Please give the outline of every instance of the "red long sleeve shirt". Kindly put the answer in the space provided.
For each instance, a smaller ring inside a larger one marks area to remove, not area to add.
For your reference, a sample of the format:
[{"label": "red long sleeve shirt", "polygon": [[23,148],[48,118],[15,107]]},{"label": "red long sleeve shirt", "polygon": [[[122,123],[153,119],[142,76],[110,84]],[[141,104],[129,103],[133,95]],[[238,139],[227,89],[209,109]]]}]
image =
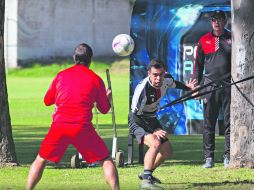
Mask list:
[{"label": "red long sleeve shirt", "polygon": [[[196,54],[195,65],[194,67],[193,78],[197,79],[199,84],[202,80],[203,76],[205,76],[211,80],[214,80],[219,78],[222,76],[231,72],[231,33],[228,31],[226,29],[224,34],[218,37],[214,36],[212,32],[210,32],[200,38],[197,49]],[[204,70],[205,68],[205,74],[203,74]],[[230,76],[229,79],[230,81]]]},{"label": "red long sleeve shirt", "polygon": [[106,91],[105,86],[101,78],[88,68],[85,66],[76,64],[68,69],[62,71],[57,74],[49,88],[44,98],[45,105],[49,106],[55,103],[55,109],[53,115],[53,123],[74,123],[79,124],[92,125],[92,110],[95,102],[98,109],[101,113],[106,114],[110,108],[110,104],[108,99],[106,95]]}]

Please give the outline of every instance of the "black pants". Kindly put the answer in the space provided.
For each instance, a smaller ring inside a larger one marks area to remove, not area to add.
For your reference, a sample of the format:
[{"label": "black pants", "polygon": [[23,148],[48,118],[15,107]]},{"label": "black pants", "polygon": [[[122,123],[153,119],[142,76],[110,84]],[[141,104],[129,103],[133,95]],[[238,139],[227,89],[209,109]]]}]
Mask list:
[{"label": "black pants", "polygon": [[215,127],[220,108],[222,108],[223,118],[224,116],[225,138],[225,143],[224,147],[225,151],[224,156],[227,156],[229,159],[230,153],[230,114],[231,92],[231,88],[227,88],[225,89],[224,89],[213,92],[207,101],[207,103],[204,103],[204,129],[203,136],[204,150],[205,158],[209,157],[214,158],[215,142]]}]

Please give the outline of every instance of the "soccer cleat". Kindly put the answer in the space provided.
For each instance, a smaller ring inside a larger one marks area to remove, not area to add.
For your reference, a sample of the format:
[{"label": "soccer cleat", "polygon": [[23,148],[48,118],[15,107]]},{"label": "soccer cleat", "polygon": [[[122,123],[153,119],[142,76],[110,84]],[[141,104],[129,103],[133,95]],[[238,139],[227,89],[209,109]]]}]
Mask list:
[{"label": "soccer cleat", "polygon": [[203,166],[203,168],[210,168],[214,167],[214,162],[212,158],[206,158],[205,163]]},{"label": "soccer cleat", "polygon": [[230,160],[226,155],[224,158],[224,167],[226,167],[226,169],[229,165]]},{"label": "soccer cleat", "polygon": [[[156,183],[161,184],[162,182],[157,178],[153,176],[152,175],[150,180],[154,183]],[[140,173],[138,176],[140,180],[143,180],[144,178],[144,173]]]},{"label": "soccer cleat", "polygon": [[151,179],[143,179],[141,183],[140,189],[145,190],[146,189],[147,190],[151,189],[152,190],[163,190],[163,188],[159,186],[156,185],[156,183],[155,185]]}]

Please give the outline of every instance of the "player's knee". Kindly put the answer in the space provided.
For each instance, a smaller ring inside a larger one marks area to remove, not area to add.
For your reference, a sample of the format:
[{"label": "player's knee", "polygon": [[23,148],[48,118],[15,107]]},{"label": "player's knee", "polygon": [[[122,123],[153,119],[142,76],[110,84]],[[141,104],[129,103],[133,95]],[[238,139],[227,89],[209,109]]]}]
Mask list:
[{"label": "player's knee", "polygon": [[33,162],[36,167],[45,167],[46,163],[47,165],[47,160],[46,160],[39,155],[37,155],[37,156],[34,162]]},{"label": "player's knee", "polygon": [[161,145],[160,139],[159,141],[157,138],[155,138],[152,140],[151,147],[157,150],[159,150]]},{"label": "player's knee", "polygon": [[118,173],[116,168],[112,160],[113,159],[107,158],[109,159],[106,159],[102,161],[102,165],[104,172],[104,176],[107,182],[112,181],[110,182],[114,181],[118,181]]},{"label": "player's knee", "polygon": [[101,165],[106,168],[111,167],[109,168],[114,167],[114,164],[112,158],[109,157],[101,161]]}]

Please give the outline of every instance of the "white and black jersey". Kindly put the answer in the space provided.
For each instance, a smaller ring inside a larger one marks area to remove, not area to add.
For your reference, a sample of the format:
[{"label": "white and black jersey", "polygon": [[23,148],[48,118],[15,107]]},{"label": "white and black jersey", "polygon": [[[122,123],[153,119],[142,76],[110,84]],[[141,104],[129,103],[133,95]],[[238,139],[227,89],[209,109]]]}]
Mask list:
[{"label": "white and black jersey", "polygon": [[[158,129],[163,129],[159,121],[157,120],[156,115],[161,98],[166,94],[167,89],[172,88],[177,88],[185,90],[191,90],[182,83],[174,80],[172,76],[168,74],[166,74],[163,81],[162,86],[158,88],[153,87],[150,82],[148,76],[144,79],[136,86],[132,100],[131,111],[128,117],[128,123],[131,133],[135,135],[137,139],[139,144],[143,144],[144,136],[152,133]],[[162,143],[166,142],[169,139],[165,138],[161,138],[160,141]]]},{"label": "white and black jersey", "polygon": [[133,113],[137,115],[144,115],[148,116],[155,117],[157,112],[159,103],[161,99],[166,93],[167,89],[172,88],[179,88],[185,90],[189,90],[189,88],[182,83],[179,82],[174,80],[172,76],[170,74],[166,74],[164,78],[162,86],[158,88],[153,87],[149,79],[149,76],[144,79],[136,86],[132,100],[131,111]]}]

